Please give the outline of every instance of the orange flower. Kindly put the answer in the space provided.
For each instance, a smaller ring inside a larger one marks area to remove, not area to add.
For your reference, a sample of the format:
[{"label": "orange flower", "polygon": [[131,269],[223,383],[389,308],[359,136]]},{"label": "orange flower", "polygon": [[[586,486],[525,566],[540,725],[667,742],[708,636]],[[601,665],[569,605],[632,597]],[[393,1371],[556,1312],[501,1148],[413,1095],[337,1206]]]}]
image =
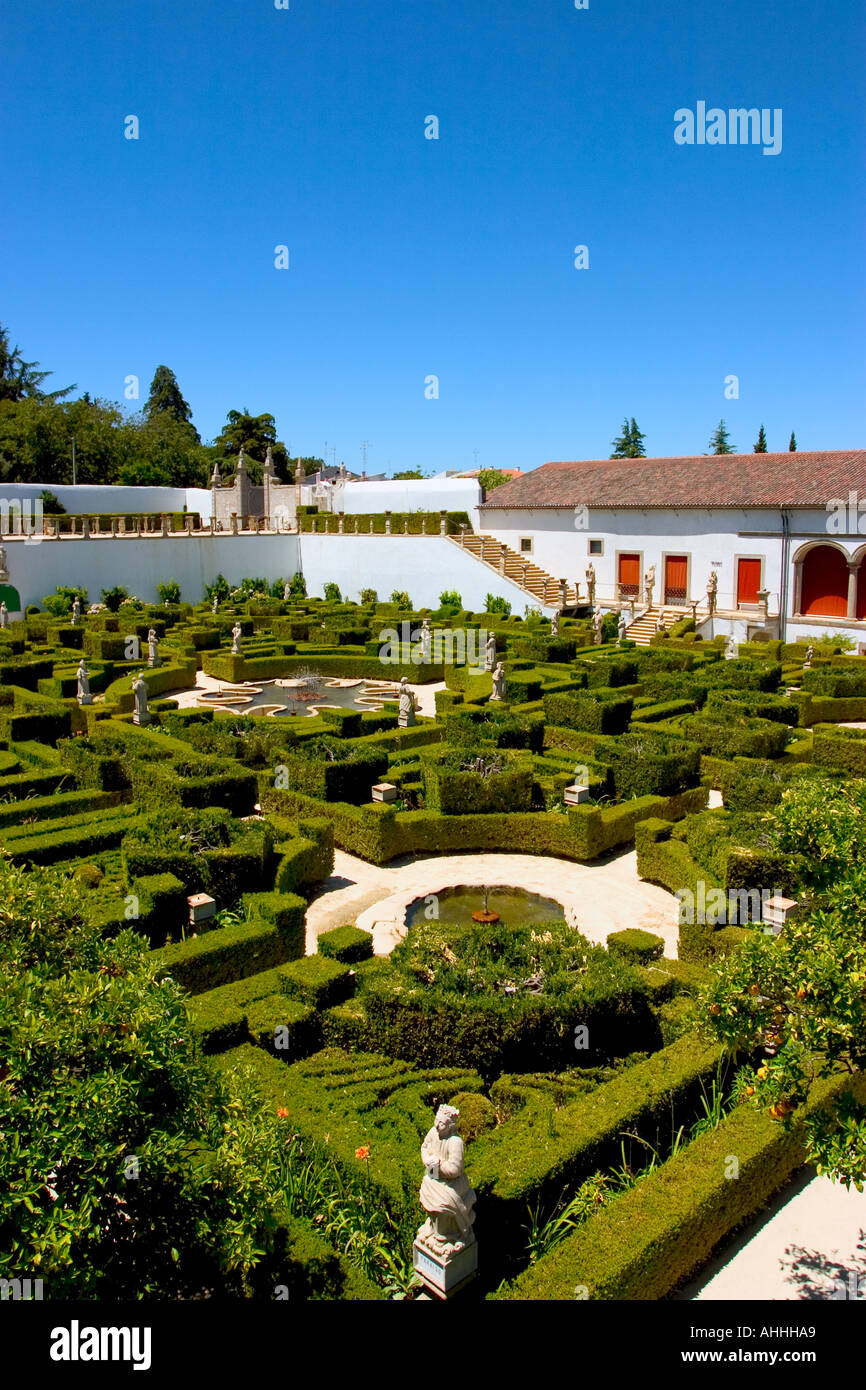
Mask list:
[{"label": "orange flower", "polygon": [[370,1146],[361,1146],[355,1150],[355,1157],[362,1160],[368,1160],[370,1156]]},{"label": "orange flower", "polygon": [[289,1114],[288,1108],[284,1107],[279,1107],[276,1113],[279,1118],[287,1118]]}]

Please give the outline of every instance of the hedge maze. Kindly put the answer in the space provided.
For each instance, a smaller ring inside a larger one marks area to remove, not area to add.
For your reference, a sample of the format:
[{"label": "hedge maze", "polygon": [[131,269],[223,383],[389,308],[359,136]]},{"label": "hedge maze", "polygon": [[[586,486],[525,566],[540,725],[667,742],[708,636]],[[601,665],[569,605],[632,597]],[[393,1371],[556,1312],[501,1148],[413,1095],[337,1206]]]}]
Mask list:
[{"label": "hedge maze", "polygon": [[[506,673],[506,700],[491,704],[491,676],[460,665],[381,660],[381,630],[427,617],[389,605],[253,598],[219,606],[180,604],[85,614],[77,625],[38,611],[0,633],[0,844],[8,860],[29,870],[51,865],[78,884],[82,912],[109,937],[131,928],[146,939],[155,973],[185,991],[187,1016],[210,1066],[247,1071],[267,1108],[286,1108],[302,1144],[327,1149],[339,1171],[363,1175],[370,1195],[405,1236],[418,1221],[419,1143],[436,1104],[455,1100],[468,1143],[467,1170],[478,1192],[479,1293],[502,1299],[573,1298],[576,1284],[598,1298],[663,1298],[705,1261],[716,1244],[756,1211],[802,1161],[801,1136],[735,1104],[732,1058],[702,1032],[696,1006],[711,964],[760,928],[755,920],[682,920],[678,961],[662,957],[659,938],[628,930],[599,948],[569,928],[416,927],[387,960],[373,957],[371,938],[349,922],[319,937],[317,954],[305,955],[306,906],[333,870],[335,847],[381,866],[402,856],[499,851],[584,862],[635,847],[640,876],[675,893],[800,891],[802,865],[775,847],[766,822],[789,788],[819,777],[834,783],[866,773],[866,733],[839,724],[866,718],[866,661],[827,651],[804,670],[805,645],[760,644],[726,661],[722,643],[701,643],[686,622],[645,649],[593,643],[589,622],[565,618],[555,638],[546,620],[449,611],[429,616],[441,628],[494,632]],[[400,728],[396,703],[289,719],[179,707],[171,692],[193,688],[198,670],[229,683],[284,677],[311,667],[322,675],[438,682],[434,716]],[[383,1297],[320,1233],[293,1224],[287,1236],[298,1297]],[[152,722],[141,728],[132,721],[131,675],[140,670],[147,685]],[[86,658],[94,703],[76,701],[76,666]],[[215,916],[191,923],[189,897],[214,898]],[[741,1154],[741,1180],[725,1184],[720,1154]],[[143,665],[148,629],[156,630],[163,665]],[[577,768],[589,795],[581,805],[565,804]],[[397,787],[396,801],[373,802],[371,788],[382,781]],[[234,625],[241,629],[241,655],[230,653]],[[724,807],[708,810],[710,790],[722,792]]]}]

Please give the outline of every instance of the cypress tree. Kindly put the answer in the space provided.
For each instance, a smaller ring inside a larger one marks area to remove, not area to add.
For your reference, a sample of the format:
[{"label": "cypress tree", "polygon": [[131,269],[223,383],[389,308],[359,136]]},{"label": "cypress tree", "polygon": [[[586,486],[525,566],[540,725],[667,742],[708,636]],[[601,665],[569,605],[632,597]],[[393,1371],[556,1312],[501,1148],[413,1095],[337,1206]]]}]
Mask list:
[{"label": "cypress tree", "polygon": [[727,455],[735,453],[735,447],[731,444],[728,432],[723,418],[710,438],[709,447],[712,454],[717,455]]},{"label": "cypress tree", "polygon": [[761,424],[757,441],[752,450],[756,453],[767,453],[767,442],[763,424]]}]

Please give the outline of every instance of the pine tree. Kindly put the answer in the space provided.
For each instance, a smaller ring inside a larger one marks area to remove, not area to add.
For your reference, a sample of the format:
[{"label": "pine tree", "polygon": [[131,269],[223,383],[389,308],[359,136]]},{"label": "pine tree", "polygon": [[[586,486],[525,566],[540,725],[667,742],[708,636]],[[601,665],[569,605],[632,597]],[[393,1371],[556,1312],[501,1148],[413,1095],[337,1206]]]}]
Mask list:
[{"label": "pine tree", "polygon": [[42,391],[42,383],[53,373],[41,369],[38,362],[25,362],[18,347],[11,348],[8,333],[0,324],[0,400],[20,401],[29,398],[44,402],[58,401],[71,393],[73,386],[49,392]]},{"label": "pine tree", "polygon": [[761,424],[757,441],[753,448],[753,452],[758,453],[767,453],[767,442],[763,424]]},{"label": "pine tree", "polygon": [[795,434],[792,430],[791,434],[788,448],[790,452],[797,452],[797,444]]},{"label": "pine tree", "polygon": [[639,429],[634,418],[624,417],[622,433],[612,443],[613,451],[609,458],[636,458],[645,456],[644,441],[644,435]]},{"label": "pine tree", "polygon": [[735,453],[735,447],[731,444],[728,432],[724,420],[722,419],[710,439],[709,446],[711,453],[715,455],[728,455]]},{"label": "pine tree", "polygon": [[[192,409],[183,397],[174,372],[163,364],[156,368],[151,384],[149,396],[144,408],[144,415],[149,421],[160,414],[167,414],[184,424],[191,424]],[[196,440],[200,442],[199,434],[195,432]]]}]

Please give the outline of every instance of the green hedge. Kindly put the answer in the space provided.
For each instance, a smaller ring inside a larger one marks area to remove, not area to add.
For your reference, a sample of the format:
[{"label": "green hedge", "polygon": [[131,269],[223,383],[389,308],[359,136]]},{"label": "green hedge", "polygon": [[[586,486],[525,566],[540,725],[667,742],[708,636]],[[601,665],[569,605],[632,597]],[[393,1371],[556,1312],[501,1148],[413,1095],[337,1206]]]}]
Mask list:
[{"label": "green hedge", "polygon": [[789,726],[766,719],[752,718],[734,714],[729,716],[723,708],[717,708],[712,714],[684,716],[679,722],[684,737],[697,744],[704,753],[726,759],[738,756],[766,759],[781,756],[789,739]]},{"label": "green hedge", "polygon": [[348,966],[373,957],[373,939],[369,933],[350,925],[345,925],[320,934],[317,940],[317,951],[322,954]]},{"label": "green hedge", "polygon": [[164,948],[154,953],[160,973],[170,975],[192,994],[200,994],[215,987],[262,971],[291,960],[296,954],[298,941],[302,936],[306,902],[296,897],[291,907],[287,904],[282,913],[284,926],[280,927],[259,917],[238,924],[212,930],[202,935]]},{"label": "green hedge", "polygon": [[832,725],[817,725],[814,729],[812,752],[813,763],[821,768],[859,778],[866,777],[866,730],[836,727]]},{"label": "green hedge", "polygon": [[627,727],[633,711],[633,700],[596,690],[591,693],[555,694],[543,696],[543,707],[547,723],[573,729],[613,735],[623,733]]},{"label": "green hedge", "polygon": [[632,928],[609,933],[606,944],[609,952],[633,963],[647,964],[663,956],[664,942],[662,938],[654,934],[638,929]]}]

